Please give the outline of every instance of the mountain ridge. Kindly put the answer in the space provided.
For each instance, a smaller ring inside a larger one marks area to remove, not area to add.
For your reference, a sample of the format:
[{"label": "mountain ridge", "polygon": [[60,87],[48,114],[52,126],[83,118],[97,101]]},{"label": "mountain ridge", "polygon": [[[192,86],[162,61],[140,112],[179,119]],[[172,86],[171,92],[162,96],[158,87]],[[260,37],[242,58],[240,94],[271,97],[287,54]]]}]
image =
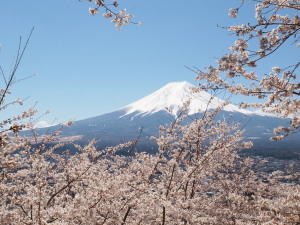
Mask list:
[{"label": "mountain ridge", "polygon": [[[166,85],[157,91],[137,101],[111,112],[94,117],[76,121],[74,125],[63,130],[61,137],[82,136],[81,141],[85,143],[91,140],[99,141],[98,145],[100,149],[104,147],[110,146],[134,140],[139,136],[140,130],[143,126],[143,130],[136,148],[142,151],[147,151],[154,152],[157,147],[156,143],[150,140],[150,136],[159,136],[159,125],[167,125],[174,121],[177,112],[183,105],[182,99],[189,98],[192,85],[187,82],[174,82]],[[245,139],[253,141],[255,149],[272,151],[277,149],[281,151],[288,149],[294,151],[299,151],[300,143],[300,139],[295,135],[291,137],[287,137],[284,141],[276,142],[269,141],[269,138],[273,136],[273,129],[278,126],[287,126],[289,119],[282,119],[272,116],[262,115],[246,110],[241,110],[236,106],[230,104],[216,115],[216,120],[221,120],[241,123],[241,129],[245,129]],[[207,107],[208,102],[214,103],[213,107],[208,107],[209,111],[218,106],[216,104],[225,102],[215,97],[210,102],[211,95],[205,92],[191,94],[193,98],[190,105],[195,108],[189,111],[190,115],[188,119],[190,122],[194,118],[200,118],[201,114],[201,110],[196,109],[196,107],[203,106]],[[38,129],[38,134],[49,132],[49,128]],[[166,107],[173,107],[171,113],[164,108]],[[58,130],[58,126],[51,127],[51,131]]]}]

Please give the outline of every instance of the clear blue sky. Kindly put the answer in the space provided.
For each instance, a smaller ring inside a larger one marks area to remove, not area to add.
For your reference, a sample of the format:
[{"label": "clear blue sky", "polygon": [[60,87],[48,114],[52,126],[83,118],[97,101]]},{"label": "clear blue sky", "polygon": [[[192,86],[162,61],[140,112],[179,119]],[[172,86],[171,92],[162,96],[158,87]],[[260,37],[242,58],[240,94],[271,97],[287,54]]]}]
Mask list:
[{"label": "clear blue sky", "polygon": [[128,12],[135,15],[135,21],[141,21],[142,26],[129,25],[119,31],[106,19],[100,15],[92,16],[88,12],[91,3],[74,0],[11,0],[0,2],[0,26],[1,30],[0,43],[3,47],[0,53],[0,63],[7,73],[16,54],[19,36],[26,38],[34,25],[34,32],[18,73],[19,79],[36,73],[40,75],[16,84],[12,90],[13,96],[23,98],[30,96],[25,106],[31,107],[38,100],[37,108],[40,114],[49,109],[52,113],[41,119],[50,123],[54,118],[58,119],[56,123],[66,121],[70,119],[77,120],[99,115],[115,110],[151,93],[169,82],[186,80],[194,84],[194,74],[183,66],[196,66],[200,68],[213,64],[217,58],[224,54],[234,37],[229,35],[225,29],[218,28],[216,24],[227,25],[246,23],[254,14],[254,9],[248,6],[243,8],[241,19],[230,19],[227,15],[229,8],[234,8],[240,4],[240,0],[222,0],[212,1],[188,0],[184,1],[170,0],[120,0],[120,9],[126,8]]}]

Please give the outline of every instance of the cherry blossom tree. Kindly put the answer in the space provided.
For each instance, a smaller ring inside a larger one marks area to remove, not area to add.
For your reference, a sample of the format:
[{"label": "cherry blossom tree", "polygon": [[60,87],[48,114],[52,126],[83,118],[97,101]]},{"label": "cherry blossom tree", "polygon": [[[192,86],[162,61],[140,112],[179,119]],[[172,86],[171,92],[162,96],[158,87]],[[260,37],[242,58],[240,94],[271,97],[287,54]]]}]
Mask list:
[{"label": "cherry blossom tree", "polygon": [[288,61],[291,63],[280,68],[275,65],[271,68],[269,74],[259,74],[259,66],[272,55],[280,54],[278,57],[289,57],[288,55],[284,55],[279,51],[288,45],[299,47],[300,21],[299,16],[300,4],[300,0],[258,0],[248,1],[242,0],[241,5],[237,8],[229,10],[229,16],[233,18],[237,17],[239,12],[245,4],[255,3],[255,17],[256,23],[249,23],[245,20],[245,24],[232,26],[228,27],[229,32],[235,34],[237,38],[234,44],[229,48],[229,52],[217,60],[217,66],[210,66],[203,71],[199,71],[196,79],[200,81],[205,80],[209,83],[201,86],[204,89],[225,89],[234,94],[241,94],[247,96],[254,96],[265,101],[261,103],[241,103],[241,107],[245,108],[252,107],[257,107],[268,113],[273,113],[283,118],[292,118],[289,126],[275,128],[273,140],[280,140],[289,135],[299,131],[300,127],[299,110],[300,103],[299,99],[300,93],[300,87],[298,75],[300,62],[299,58],[292,58]]}]

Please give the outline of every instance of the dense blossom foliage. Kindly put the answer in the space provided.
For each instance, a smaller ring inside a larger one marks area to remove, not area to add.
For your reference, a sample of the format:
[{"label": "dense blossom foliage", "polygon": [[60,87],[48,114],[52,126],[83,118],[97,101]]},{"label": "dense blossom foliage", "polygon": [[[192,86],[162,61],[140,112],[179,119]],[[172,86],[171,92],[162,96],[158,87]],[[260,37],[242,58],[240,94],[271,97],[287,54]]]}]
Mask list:
[{"label": "dense blossom foliage", "polygon": [[[59,143],[59,131],[38,139],[36,135],[30,139],[19,136],[15,132],[15,137],[6,136],[1,132],[1,137],[7,137],[7,142],[2,145],[0,192],[0,224],[7,224],[197,224],[296,224],[299,220],[299,200],[300,196],[299,184],[292,182],[299,179],[299,173],[283,174],[279,171],[269,174],[258,171],[251,158],[242,158],[237,154],[240,149],[252,147],[252,143],[243,141],[243,131],[238,130],[238,124],[215,120],[215,116],[223,106],[212,112],[207,112],[192,120],[183,111],[171,126],[161,126],[159,136],[153,138],[158,144],[158,154],[138,153],[133,148],[135,141],[98,151],[96,149],[93,142],[84,147],[76,146],[77,154],[70,154],[67,150],[62,154],[56,154],[55,150],[68,144],[68,142]],[[116,154],[122,147],[129,147],[129,157]]]},{"label": "dense blossom foliage", "polygon": [[[284,46],[291,45],[299,48],[300,17],[299,19],[300,0],[258,0],[249,2],[255,2],[255,24],[248,23],[240,25],[236,25],[228,27],[229,31],[237,36],[235,43],[229,48],[230,52],[219,59],[216,67],[211,66],[203,71],[199,71],[197,78],[199,80],[206,80],[209,85],[202,85],[202,88],[225,89],[234,94],[240,94],[248,96],[255,96],[259,99],[265,99],[264,103],[252,103],[250,104],[242,103],[240,107],[260,107],[264,112],[273,113],[284,118],[292,118],[289,126],[283,127],[279,127],[274,130],[275,135],[272,140],[281,140],[286,136],[298,131],[300,128],[300,100],[299,102],[300,90],[299,79],[297,75],[300,63],[299,58],[290,58],[290,64],[280,68],[275,65],[270,69],[270,73],[265,75],[260,74],[256,67],[263,61],[267,59],[271,54],[279,53],[281,57],[289,57],[289,55],[283,55],[280,51]],[[228,16],[236,18],[241,8],[248,1],[242,0],[241,6],[235,9],[230,9]]]}]

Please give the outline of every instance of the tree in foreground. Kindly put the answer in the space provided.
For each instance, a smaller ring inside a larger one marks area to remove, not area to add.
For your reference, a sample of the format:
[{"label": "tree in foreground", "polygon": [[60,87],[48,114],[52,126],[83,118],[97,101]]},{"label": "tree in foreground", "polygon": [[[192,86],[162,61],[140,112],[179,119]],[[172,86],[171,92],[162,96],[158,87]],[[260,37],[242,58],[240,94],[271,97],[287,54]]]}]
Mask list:
[{"label": "tree in foreground", "polygon": [[[265,174],[256,170],[251,159],[247,158],[242,158],[237,154],[240,149],[251,147],[251,143],[242,141],[242,131],[238,130],[236,125],[214,120],[215,115],[221,108],[213,112],[208,112],[200,119],[196,119],[188,125],[181,125],[185,118],[184,114],[169,127],[161,127],[159,138],[154,138],[159,146],[159,152],[155,155],[144,153],[135,153],[131,156],[119,156],[115,154],[122,147],[127,147],[132,143],[97,151],[92,142],[84,147],[76,146],[79,152],[72,156],[66,151],[63,155],[55,154],[53,150],[67,143],[59,143],[49,148],[44,145],[52,139],[57,138],[57,134],[46,136],[34,147],[23,139],[17,141],[13,140],[2,149],[10,148],[14,152],[5,156],[11,160],[1,168],[1,181],[0,185],[1,201],[0,205],[1,211],[0,216],[1,224],[163,224],[296,224],[299,220],[299,185],[291,182],[282,182],[299,179],[299,174],[295,173],[288,176],[277,171],[271,174]],[[12,148],[13,143],[19,145]]]},{"label": "tree in foreground", "polygon": [[[237,38],[233,46],[229,48],[229,52],[217,61],[217,67],[210,66],[204,71],[198,71],[197,80],[206,80],[208,84],[200,87],[204,89],[225,89],[234,94],[239,94],[247,96],[254,96],[265,101],[261,103],[253,103],[251,104],[241,103],[241,107],[247,108],[250,107],[261,108],[264,112],[276,114],[280,117],[285,118],[291,118],[290,124],[285,127],[279,127],[274,130],[274,135],[273,140],[280,140],[287,136],[299,131],[300,127],[300,103],[299,99],[300,93],[300,85],[297,73],[299,70],[300,62],[299,58],[294,58],[281,51],[284,47],[292,46],[299,47],[300,21],[299,15],[300,5],[300,0],[265,0],[249,1],[241,0],[241,6],[235,9],[230,9],[229,16],[235,18],[237,17],[244,4],[255,3],[255,17],[256,23],[252,24],[247,22],[245,24],[232,26],[228,27],[229,32],[235,34]],[[290,64],[279,67],[275,65],[271,68],[269,74],[260,75],[258,66],[273,55],[277,55],[277,57],[288,58]]]}]

